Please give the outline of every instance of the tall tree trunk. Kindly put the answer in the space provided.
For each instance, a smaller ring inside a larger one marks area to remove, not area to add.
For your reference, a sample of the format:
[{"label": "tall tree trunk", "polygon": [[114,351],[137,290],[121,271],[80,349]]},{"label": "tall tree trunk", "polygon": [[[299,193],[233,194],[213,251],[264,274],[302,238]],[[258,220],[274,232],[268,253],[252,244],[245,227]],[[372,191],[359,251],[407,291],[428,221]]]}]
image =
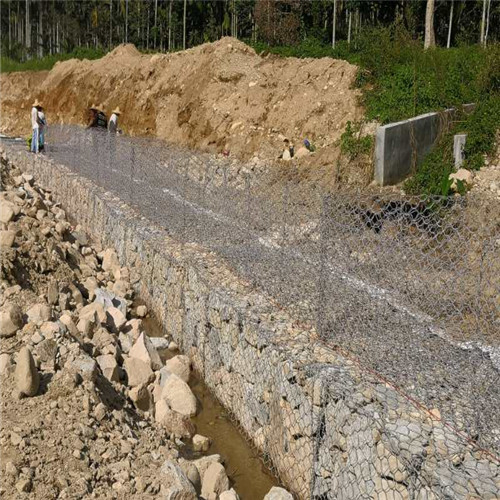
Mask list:
[{"label": "tall tree trunk", "polygon": [[169,4],[168,23],[168,51],[172,50],[171,49],[172,43],[172,31],[171,27],[172,21],[172,6],[173,0],[170,0]]},{"label": "tall tree trunk", "polygon": [[9,54],[10,56],[11,44],[11,38],[12,34],[11,27],[11,0],[9,0],[8,5],[8,48]]},{"label": "tall tree trunk", "polygon": [[[25,42],[26,48],[29,50],[31,47],[31,35],[30,12],[30,1],[26,0],[26,12],[25,31],[26,29]],[[29,53],[28,56],[29,58]]]},{"label": "tall tree trunk", "polygon": [[142,48],[144,48],[144,23],[143,16],[140,8],[141,4],[139,1],[137,4],[138,26],[139,24],[138,40],[141,44]]},{"label": "tall tree trunk", "polygon": [[187,49],[186,48],[186,24],[187,4],[187,0],[184,0],[183,20],[183,50]]},{"label": "tall tree trunk", "polygon": [[44,3],[43,2],[39,2],[38,6],[39,12],[39,21],[38,25],[39,37],[38,41],[39,45],[38,53],[40,58],[42,58],[44,49],[43,44],[43,7]]},{"label": "tall tree trunk", "polygon": [[360,14],[359,9],[356,9],[355,14],[355,28],[354,30],[355,38],[354,45],[356,49],[357,47],[357,40],[359,36],[359,32]]},{"label": "tall tree trunk", "polygon": [[348,44],[350,45],[351,40],[351,36],[352,18],[352,11],[350,10],[348,10]]},{"label": "tall tree trunk", "polygon": [[126,6],[125,26],[125,43],[128,43],[128,0],[125,0]]},{"label": "tall tree trunk", "polygon": [[486,22],[486,27],[484,41],[484,45],[486,46],[488,38],[489,26],[490,14],[491,0],[488,0],[488,4]]},{"label": "tall tree trunk", "polygon": [[110,6],[109,17],[110,15],[109,24],[109,50],[113,49],[112,48],[112,26],[113,6],[113,0],[110,0]]},{"label": "tall tree trunk", "polygon": [[157,34],[157,22],[158,4],[158,0],[155,0],[154,22],[154,47],[156,50]]},{"label": "tall tree trunk", "polygon": [[336,40],[336,26],[337,6],[337,0],[333,0],[333,12],[332,31],[332,48],[335,48]]},{"label": "tall tree trunk", "polygon": [[22,44],[22,22],[20,14],[20,2],[17,2],[17,13],[16,17],[17,25],[16,29],[17,35],[17,42],[21,44]]},{"label": "tall tree trunk", "polygon": [[150,30],[150,7],[149,2],[148,2],[146,22],[146,34],[147,32],[146,39],[146,46],[149,51]]},{"label": "tall tree trunk", "polygon": [[483,8],[481,21],[480,32],[480,43],[484,45],[485,39],[485,32],[486,14],[486,10],[487,0],[483,0]]},{"label": "tall tree trunk", "polygon": [[434,20],[434,12],[435,0],[427,0],[425,26],[424,49],[427,49],[435,46]]},{"label": "tall tree trunk", "polygon": [[453,20],[454,0],[451,0],[450,13],[449,20],[449,24],[447,42],[447,47],[449,50],[451,43],[451,39]]},{"label": "tall tree trunk", "polygon": [[231,36],[236,37],[237,37],[236,28],[236,0],[232,0],[231,18],[232,22],[231,29]]}]

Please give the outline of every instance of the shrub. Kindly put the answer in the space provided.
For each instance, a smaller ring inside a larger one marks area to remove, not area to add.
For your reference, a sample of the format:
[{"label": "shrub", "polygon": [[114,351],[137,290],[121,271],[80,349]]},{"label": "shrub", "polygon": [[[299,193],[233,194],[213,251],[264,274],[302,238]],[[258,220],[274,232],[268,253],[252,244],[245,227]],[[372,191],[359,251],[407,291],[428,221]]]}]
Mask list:
[{"label": "shrub", "polygon": [[341,136],[340,143],[341,153],[346,156],[352,161],[362,154],[369,155],[373,146],[373,136],[361,136],[362,122],[354,122],[348,121],[345,130]]}]

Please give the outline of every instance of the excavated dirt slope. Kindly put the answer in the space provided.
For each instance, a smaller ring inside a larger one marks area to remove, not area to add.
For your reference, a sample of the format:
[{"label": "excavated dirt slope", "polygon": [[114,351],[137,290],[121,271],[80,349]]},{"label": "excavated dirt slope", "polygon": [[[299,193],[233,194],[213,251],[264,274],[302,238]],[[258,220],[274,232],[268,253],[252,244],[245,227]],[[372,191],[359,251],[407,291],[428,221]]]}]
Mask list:
[{"label": "excavated dirt slope", "polygon": [[358,103],[358,92],[352,88],[356,67],[344,61],[329,58],[317,59],[280,58],[272,55],[261,57],[252,49],[236,39],[224,38],[219,41],[174,54],[141,55],[133,45],[121,45],[100,60],[71,60],[57,64],[50,72],[1,74],[1,112],[0,131],[25,135],[30,129],[29,111],[32,101],[37,97],[43,102],[49,122],[84,123],[86,108],[93,102],[103,103],[108,114],[116,105],[123,110],[121,125],[127,133],[134,135],[154,135],[180,145],[212,152],[229,149],[232,156],[246,160],[256,155],[265,160],[276,159],[283,148],[283,136],[289,137],[297,149],[306,137],[319,148],[314,161],[318,164],[331,164],[337,156],[338,147],[334,144],[344,129],[347,121],[359,119],[363,113]]}]

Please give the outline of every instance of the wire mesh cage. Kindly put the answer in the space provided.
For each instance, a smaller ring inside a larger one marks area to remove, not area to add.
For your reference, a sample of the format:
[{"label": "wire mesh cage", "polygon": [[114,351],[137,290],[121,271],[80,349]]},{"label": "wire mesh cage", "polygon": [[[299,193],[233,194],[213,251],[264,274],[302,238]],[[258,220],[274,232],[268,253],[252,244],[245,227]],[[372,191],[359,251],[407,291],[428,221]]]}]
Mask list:
[{"label": "wire mesh cage", "polygon": [[[498,206],[471,194],[464,197],[408,197],[343,189],[332,192],[305,188],[295,181],[271,183],[264,173],[257,176],[235,161],[192,152],[151,139],[123,137],[71,126],[53,126],[47,139],[49,156],[117,197],[184,246],[185,256],[195,247],[222,260],[249,290],[257,290],[277,310],[300,323],[306,341],[250,323],[243,309],[237,314],[225,305],[225,297],[206,291],[211,300],[201,301],[192,290],[207,286],[193,273],[184,280],[193,286],[185,290],[175,289],[175,276],[165,275],[161,284],[146,285],[171,287],[170,309],[184,308],[183,318],[173,312],[166,321],[184,351],[193,354],[198,371],[283,482],[300,498],[415,498],[500,498],[500,223]],[[214,309],[228,311],[223,320],[210,313]],[[133,226],[129,237],[145,238]],[[185,270],[168,269],[171,274]]]}]

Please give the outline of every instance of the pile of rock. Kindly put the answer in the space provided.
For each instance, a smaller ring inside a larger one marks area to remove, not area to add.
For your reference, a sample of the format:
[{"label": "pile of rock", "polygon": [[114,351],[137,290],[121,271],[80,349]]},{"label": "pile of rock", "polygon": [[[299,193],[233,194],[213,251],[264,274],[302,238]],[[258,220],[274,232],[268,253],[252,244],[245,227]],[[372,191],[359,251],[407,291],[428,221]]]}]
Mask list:
[{"label": "pile of rock", "polygon": [[[0,331],[2,346],[0,358],[2,428],[0,432],[3,478],[0,493],[10,499],[27,493],[37,498],[103,498],[135,495],[139,498],[237,499],[219,455],[211,455],[192,460],[181,458],[184,441],[189,439],[195,452],[207,453],[211,439],[197,434],[191,418],[198,412],[197,401],[189,386],[191,364],[188,357],[170,352],[165,363],[157,348],[169,346],[168,338],[148,338],[142,320],[148,314],[145,305],[134,306],[132,273],[121,265],[114,250],[94,248],[80,227],[73,227],[50,193],[38,188],[31,176],[8,170],[2,165],[3,191],[0,198],[1,240],[2,249],[1,268]],[[266,498],[292,498],[284,490],[274,489]]]},{"label": "pile of rock", "polygon": [[449,178],[453,181],[452,188],[455,189],[457,180],[461,180],[467,188],[471,189],[473,193],[477,193],[481,196],[489,200],[500,200],[500,134],[497,134],[496,142],[497,146],[495,152],[489,157],[485,157],[484,166],[479,170],[474,172],[466,169],[459,169],[457,172],[450,174]]}]

